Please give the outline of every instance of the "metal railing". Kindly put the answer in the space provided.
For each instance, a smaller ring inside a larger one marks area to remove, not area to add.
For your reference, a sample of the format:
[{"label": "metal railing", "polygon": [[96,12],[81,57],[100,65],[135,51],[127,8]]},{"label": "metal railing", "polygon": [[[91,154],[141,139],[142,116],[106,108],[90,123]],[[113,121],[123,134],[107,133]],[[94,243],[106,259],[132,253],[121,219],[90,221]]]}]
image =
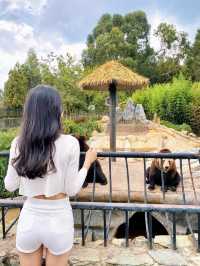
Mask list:
[{"label": "metal railing", "polygon": [[[198,251],[200,251],[200,209],[196,190],[191,169],[191,161],[195,160],[199,163],[200,156],[199,153],[171,153],[121,152],[99,152],[98,157],[108,158],[108,166],[109,172],[108,176],[109,180],[109,193],[108,202],[95,202],[96,182],[96,167],[94,167],[94,175],[93,180],[91,202],[78,202],[76,197],[72,199],[71,203],[73,209],[78,209],[81,213],[81,227],[82,245],[85,245],[85,243],[89,229],[91,229],[91,222],[93,211],[96,210],[102,211],[103,223],[104,246],[107,246],[112,218],[112,212],[115,210],[124,212],[125,222],[125,234],[126,246],[129,246],[129,212],[143,212],[145,215],[145,225],[149,248],[153,248],[152,233],[152,212],[164,213],[168,224],[169,222],[169,214],[172,214],[172,228],[170,232],[172,247],[174,250],[176,247],[176,215],[181,213],[185,214],[186,222]],[[160,157],[161,161],[167,158],[179,160],[180,175],[181,179],[180,184],[181,188],[182,202],[180,205],[176,204],[170,205],[165,202],[165,195],[163,174],[161,175],[162,181],[162,188],[161,192],[162,194],[163,204],[151,204],[148,199],[148,193],[146,183],[146,178],[147,160]],[[112,198],[113,190],[113,180],[112,165],[117,163],[112,161],[112,158],[122,158],[125,162],[125,170],[127,182],[127,202],[114,203]],[[128,159],[130,158],[141,159],[143,164],[144,174],[143,191],[144,199],[144,203],[133,203],[131,197],[131,186],[130,175],[135,174],[130,172]],[[8,208],[22,208],[24,201],[15,199],[1,199],[0,204],[2,215],[1,221],[2,225],[3,238],[5,238],[8,232],[17,221],[18,216],[6,230],[5,218]],[[187,163],[190,175],[195,202],[188,204],[185,189],[184,181],[183,162],[185,159]],[[197,240],[194,233],[189,218],[189,214],[196,214],[198,223],[197,233],[199,234]],[[0,158],[9,156],[9,152],[0,152]],[[86,210],[89,212],[85,215]]]}]

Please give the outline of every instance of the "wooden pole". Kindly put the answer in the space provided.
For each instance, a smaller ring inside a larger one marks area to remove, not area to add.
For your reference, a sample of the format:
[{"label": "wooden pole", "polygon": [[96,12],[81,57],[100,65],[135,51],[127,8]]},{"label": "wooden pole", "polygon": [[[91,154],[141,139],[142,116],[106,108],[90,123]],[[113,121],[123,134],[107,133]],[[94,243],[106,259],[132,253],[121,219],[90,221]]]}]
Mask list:
[{"label": "wooden pole", "polygon": [[[110,100],[110,151],[116,152],[116,85],[115,83],[111,83],[109,86]],[[112,161],[116,161],[116,158],[112,158]]]}]

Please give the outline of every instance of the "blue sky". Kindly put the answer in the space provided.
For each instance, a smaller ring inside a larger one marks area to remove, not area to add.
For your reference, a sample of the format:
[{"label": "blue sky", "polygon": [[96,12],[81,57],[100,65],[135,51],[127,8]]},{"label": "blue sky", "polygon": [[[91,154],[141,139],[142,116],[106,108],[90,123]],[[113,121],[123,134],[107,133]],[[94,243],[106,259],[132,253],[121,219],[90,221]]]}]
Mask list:
[{"label": "blue sky", "polygon": [[69,52],[79,59],[87,37],[95,25],[102,14],[107,13],[114,13],[125,14],[132,11],[141,10],[146,12],[148,20],[151,25],[151,45],[158,49],[159,43],[153,36],[153,32],[160,22],[165,22],[172,23],[176,26],[178,30],[187,31],[189,38],[192,41],[195,35],[197,28],[200,28],[200,15],[199,17],[200,4],[200,0],[105,0],[0,0],[0,88],[2,88],[4,82],[7,78],[9,69],[13,67],[16,61],[23,62],[26,56],[27,51],[31,46],[36,50],[40,57],[43,57],[52,51],[58,54]]}]

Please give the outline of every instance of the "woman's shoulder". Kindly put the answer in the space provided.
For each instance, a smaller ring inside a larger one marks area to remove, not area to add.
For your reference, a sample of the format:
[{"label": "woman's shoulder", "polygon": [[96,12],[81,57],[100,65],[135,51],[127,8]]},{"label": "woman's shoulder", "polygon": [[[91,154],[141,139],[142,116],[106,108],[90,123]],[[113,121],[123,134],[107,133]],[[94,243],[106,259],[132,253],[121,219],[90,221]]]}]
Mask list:
[{"label": "woman's shoulder", "polygon": [[11,142],[11,147],[16,146],[17,145],[19,140],[19,136],[16,136]]},{"label": "woman's shoulder", "polygon": [[79,143],[76,137],[73,136],[69,134],[61,134],[59,138],[60,139],[60,143],[61,142],[69,144],[74,145],[80,144]]}]

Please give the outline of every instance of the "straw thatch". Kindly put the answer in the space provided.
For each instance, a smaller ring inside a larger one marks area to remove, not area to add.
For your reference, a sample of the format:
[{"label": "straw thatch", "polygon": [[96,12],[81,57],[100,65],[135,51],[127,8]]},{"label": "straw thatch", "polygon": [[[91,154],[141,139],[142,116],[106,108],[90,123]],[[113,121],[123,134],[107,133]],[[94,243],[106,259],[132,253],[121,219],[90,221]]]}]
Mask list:
[{"label": "straw thatch", "polygon": [[110,84],[115,83],[117,87],[117,89],[124,89],[122,90],[131,89],[136,89],[148,85],[149,81],[148,79],[140,75],[135,73],[131,70],[120,63],[116,61],[110,61],[106,63],[97,68],[90,74],[84,78],[79,82],[79,86],[83,89],[90,90],[107,90]]}]

